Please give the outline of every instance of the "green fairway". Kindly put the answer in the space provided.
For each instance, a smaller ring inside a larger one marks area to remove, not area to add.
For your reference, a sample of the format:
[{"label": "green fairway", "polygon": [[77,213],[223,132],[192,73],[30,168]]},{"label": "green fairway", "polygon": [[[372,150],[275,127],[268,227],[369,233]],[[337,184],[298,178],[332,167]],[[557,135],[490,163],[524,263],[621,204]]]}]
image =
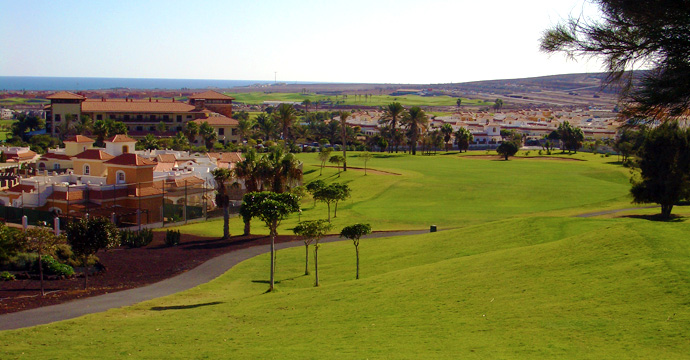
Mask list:
[{"label": "green fairway", "polygon": [[37,98],[31,99],[15,97],[12,98],[8,98],[0,99],[0,105],[5,106],[21,105],[38,104],[47,104],[49,100]]},{"label": "green fairway", "polygon": [[[511,217],[537,214],[564,215],[582,213],[595,209],[617,207],[630,207],[628,169],[607,163],[612,159],[581,153],[568,157],[587,160],[578,161],[535,159],[515,159],[505,162],[456,154],[429,156],[394,154],[377,154],[367,164],[369,168],[401,175],[382,174],[371,171],[365,177],[363,171],[354,169],[339,174],[335,168],[325,168],[321,177],[316,154],[299,154],[304,164],[304,184],[319,178],[329,182],[346,182],[352,189],[352,198],[338,206],[338,217],[332,220],[336,229],[358,222],[370,222],[375,230],[427,229],[431,224],[444,228],[451,228]],[[327,217],[327,206],[319,202],[316,206],[308,196],[302,203],[303,211],[301,217],[294,215],[284,223],[280,231],[285,233],[297,223],[298,219],[311,220]],[[182,232],[218,237],[222,236],[222,219],[179,227]],[[356,152],[349,152],[348,167],[364,167],[363,162]],[[231,220],[231,234],[241,233],[243,224],[238,217]],[[254,232],[267,234],[269,232],[257,221],[253,221]]]},{"label": "green fairway", "polygon": [[362,279],[354,280],[354,248],[349,241],[323,245],[319,256],[322,287],[313,288],[313,276],[303,276],[304,251],[301,247],[278,252],[278,292],[266,294],[269,256],[263,255],[242,263],[218,279],[184,293],[78,319],[23,330],[2,332],[5,358],[105,358],[239,358],[322,359],[326,358],[477,359],[607,359],[611,358],[674,359],[690,358],[690,251],[688,222],[662,223],[636,219],[583,219],[548,217],[532,217],[498,221],[425,235],[365,240],[362,244]]},{"label": "green fairway", "polygon": [[[261,104],[265,101],[272,101],[301,102],[308,99],[312,102],[321,101],[342,101],[342,105],[379,106],[384,106],[393,102],[399,102],[403,105],[408,106],[456,106],[457,98],[448,96],[429,96],[407,95],[400,96],[378,95],[373,95],[369,97],[349,95],[345,98],[341,95],[337,97],[333,95],[302,94],[298,93],[274,93],[253,92],[249,93],[225,93],[235,98],[235,101],[248,104]],[[462,105],[471,106],[492,106],[493,103],[480,100],[467,99],[462,98]]]}]

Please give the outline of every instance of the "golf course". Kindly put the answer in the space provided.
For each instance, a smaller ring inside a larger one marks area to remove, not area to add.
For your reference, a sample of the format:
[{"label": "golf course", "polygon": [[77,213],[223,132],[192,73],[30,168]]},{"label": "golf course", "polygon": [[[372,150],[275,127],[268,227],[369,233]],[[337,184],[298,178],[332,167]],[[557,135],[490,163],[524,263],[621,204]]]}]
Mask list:
[{"label": "golf course", "polygon": [[[0,359],[72,358],[293,359],[690,359],[690,208],[676,205],[671,221],[658,221],[653,217],[660,209],[630,204],[630,169],[618,164],[616,157],[587,153],[543,155],[520,153],[506,162],[487,152],[439,153],[427,156],[378,152],[365,164],[360,152],[348,152],[347,172],[332,166],[322,167],[315,153],[300,154],[305,184],[315,180],[348,184],[353,196],[339,203],[336,218],[331,205],[332,233],[355,223],[370,223],[373,231],[416,230],[436,226],[440,231],[417,235],[362,239],[360,246],[360,279],[355,279],[355,248],[350,240],[321,244],[318,252],[320,287],[314,287],[313,251],[310,255],[311,275],[304,275],[305,248],[298,247],[277,251],[276,291],[267,294],[270,256],[263,254],[243,262],[211,282],[177,294],[66,321],[0,333]],[[280,235],[290,234],[299,221],[328,218],[328,207],[307,195],[301,200],[302,213],[292,215],[277,228]],[[223,236],[222,219],[174,227],[183,233],[215,237]],[[230,233],[241,233],[244,225],[239,217],[230,220]],[[254,219],[251,233],[268,234],[268,229]]]}]

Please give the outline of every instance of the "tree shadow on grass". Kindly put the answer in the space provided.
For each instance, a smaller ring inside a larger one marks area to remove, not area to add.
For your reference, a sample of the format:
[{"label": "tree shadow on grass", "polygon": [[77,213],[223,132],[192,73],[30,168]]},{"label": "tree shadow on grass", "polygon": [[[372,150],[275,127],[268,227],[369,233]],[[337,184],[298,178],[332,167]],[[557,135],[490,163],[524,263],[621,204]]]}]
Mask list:
[{"label": "tree shadow on grass", "polygon": [[207,306],[211,306],[221,304],[224,302],[216,301],[214,302],[202,303],[198,304],[184,305],[171,306],[153,307],[152,306],[150,310],[156,311],[175,310],[179,310],[190,309]]},{"label": "tree shadow on grass", "polygon": [[310,174],[316,172],[316,169],[309,169],[311,170],[304,171],[303,174],[304,175]]},{"label": "tree shadow on grass", "polygon": [[402,154],[373,154],[373,158],[377,158],[381,159],[390,158],[401,157],[404,155]]},{"label": "tree shadow on grass", "polygon": [[661,214],[650,214],[646,215],[624,215],[620,218],[629,218],[645,220],[659,222],[683,222],[687,219],[678,215],[672,215],[668,218],[663,217]]}]

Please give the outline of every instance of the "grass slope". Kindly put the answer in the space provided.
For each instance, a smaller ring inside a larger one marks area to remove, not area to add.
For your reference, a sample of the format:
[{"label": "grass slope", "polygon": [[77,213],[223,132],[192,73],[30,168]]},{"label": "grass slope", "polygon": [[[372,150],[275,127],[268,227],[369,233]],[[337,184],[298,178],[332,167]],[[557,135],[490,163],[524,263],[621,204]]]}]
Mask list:
[{"label": "grass slope", "polygon": [[313,276],[303,276],[304,248],[296,248],[278,252],[278,293],[265,294],[269,256],[263,255],[242,263],[218,279],[187,292],[125,308],[45,326],[3,333],[3,358],[105,358],[121,358],[130,355],[137,358],[270,358],[295,359],[352,358],[514,359],[690,358],[690,247],[687,222],[659,223],[636,219],[587,219],[542,217],[508,219],[420,236],[365,240],[362,245],[362,279],[354,280],[354,247],[348,242],[325,244],[320,252],[322,287],[312,288]]},{"label": "grass slope", "polygon": [[[370,222],[375,230],[424,229],[434,224],[442,228],[458,227],[511,217],[546,213],[563,215],[581,213],[604,207],[630,207],[628,170],[608,163],[611,159],[588,154],[577,154],[576,157],[587,161],[571,161],[528,159],[501,161],[473,158],[452,153],[448,155],[424,156],[377,154],[368,163],[368,167],[401,175],[384,175],[371,172],[365,177],[364,172],[353,169],[339,174],[336,168],[325,168],[321,177],[316,154],[302,154],[298,157],[304,162],[304,183],[319,179],[329,182],[345,182],[352,188],[352,198],[338,205],[338,217],[332,220],[336,229],[358,222]],[[222,219],[180,227],[180,231],[207,236],[222,236]],[[303,203],[302,220],[327,218],[327,205],[320,203],[315,205],[309,196]],[[348,166],[363,167],[363,162],[355,152],[348,152]],[[296,224],[300,217],[295,215],[286,220],[280,231],[285,233]],[[242,233],[242,224],[238,217],[231,220],[231,234]],[[253,221],[253,232],[266,234],[269,232],[257,221]]]}]

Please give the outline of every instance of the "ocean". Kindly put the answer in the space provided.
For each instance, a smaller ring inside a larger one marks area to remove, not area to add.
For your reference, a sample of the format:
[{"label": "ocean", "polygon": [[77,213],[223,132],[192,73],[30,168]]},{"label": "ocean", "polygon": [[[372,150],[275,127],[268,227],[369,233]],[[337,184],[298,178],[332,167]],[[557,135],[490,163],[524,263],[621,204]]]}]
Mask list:
[{"label": "ocean", "polygon": [[[185,89],[228,88],[270,83],[273,81],[249,80],[219,80],[197,79],[178,79],[114,78],[80,77],[38,77],[16,76],[0,76],[0,90],[66,90],[70,91],[93,90],[122,88],[139,89]],[[287,82],[292,84],[305,82]]]}]

